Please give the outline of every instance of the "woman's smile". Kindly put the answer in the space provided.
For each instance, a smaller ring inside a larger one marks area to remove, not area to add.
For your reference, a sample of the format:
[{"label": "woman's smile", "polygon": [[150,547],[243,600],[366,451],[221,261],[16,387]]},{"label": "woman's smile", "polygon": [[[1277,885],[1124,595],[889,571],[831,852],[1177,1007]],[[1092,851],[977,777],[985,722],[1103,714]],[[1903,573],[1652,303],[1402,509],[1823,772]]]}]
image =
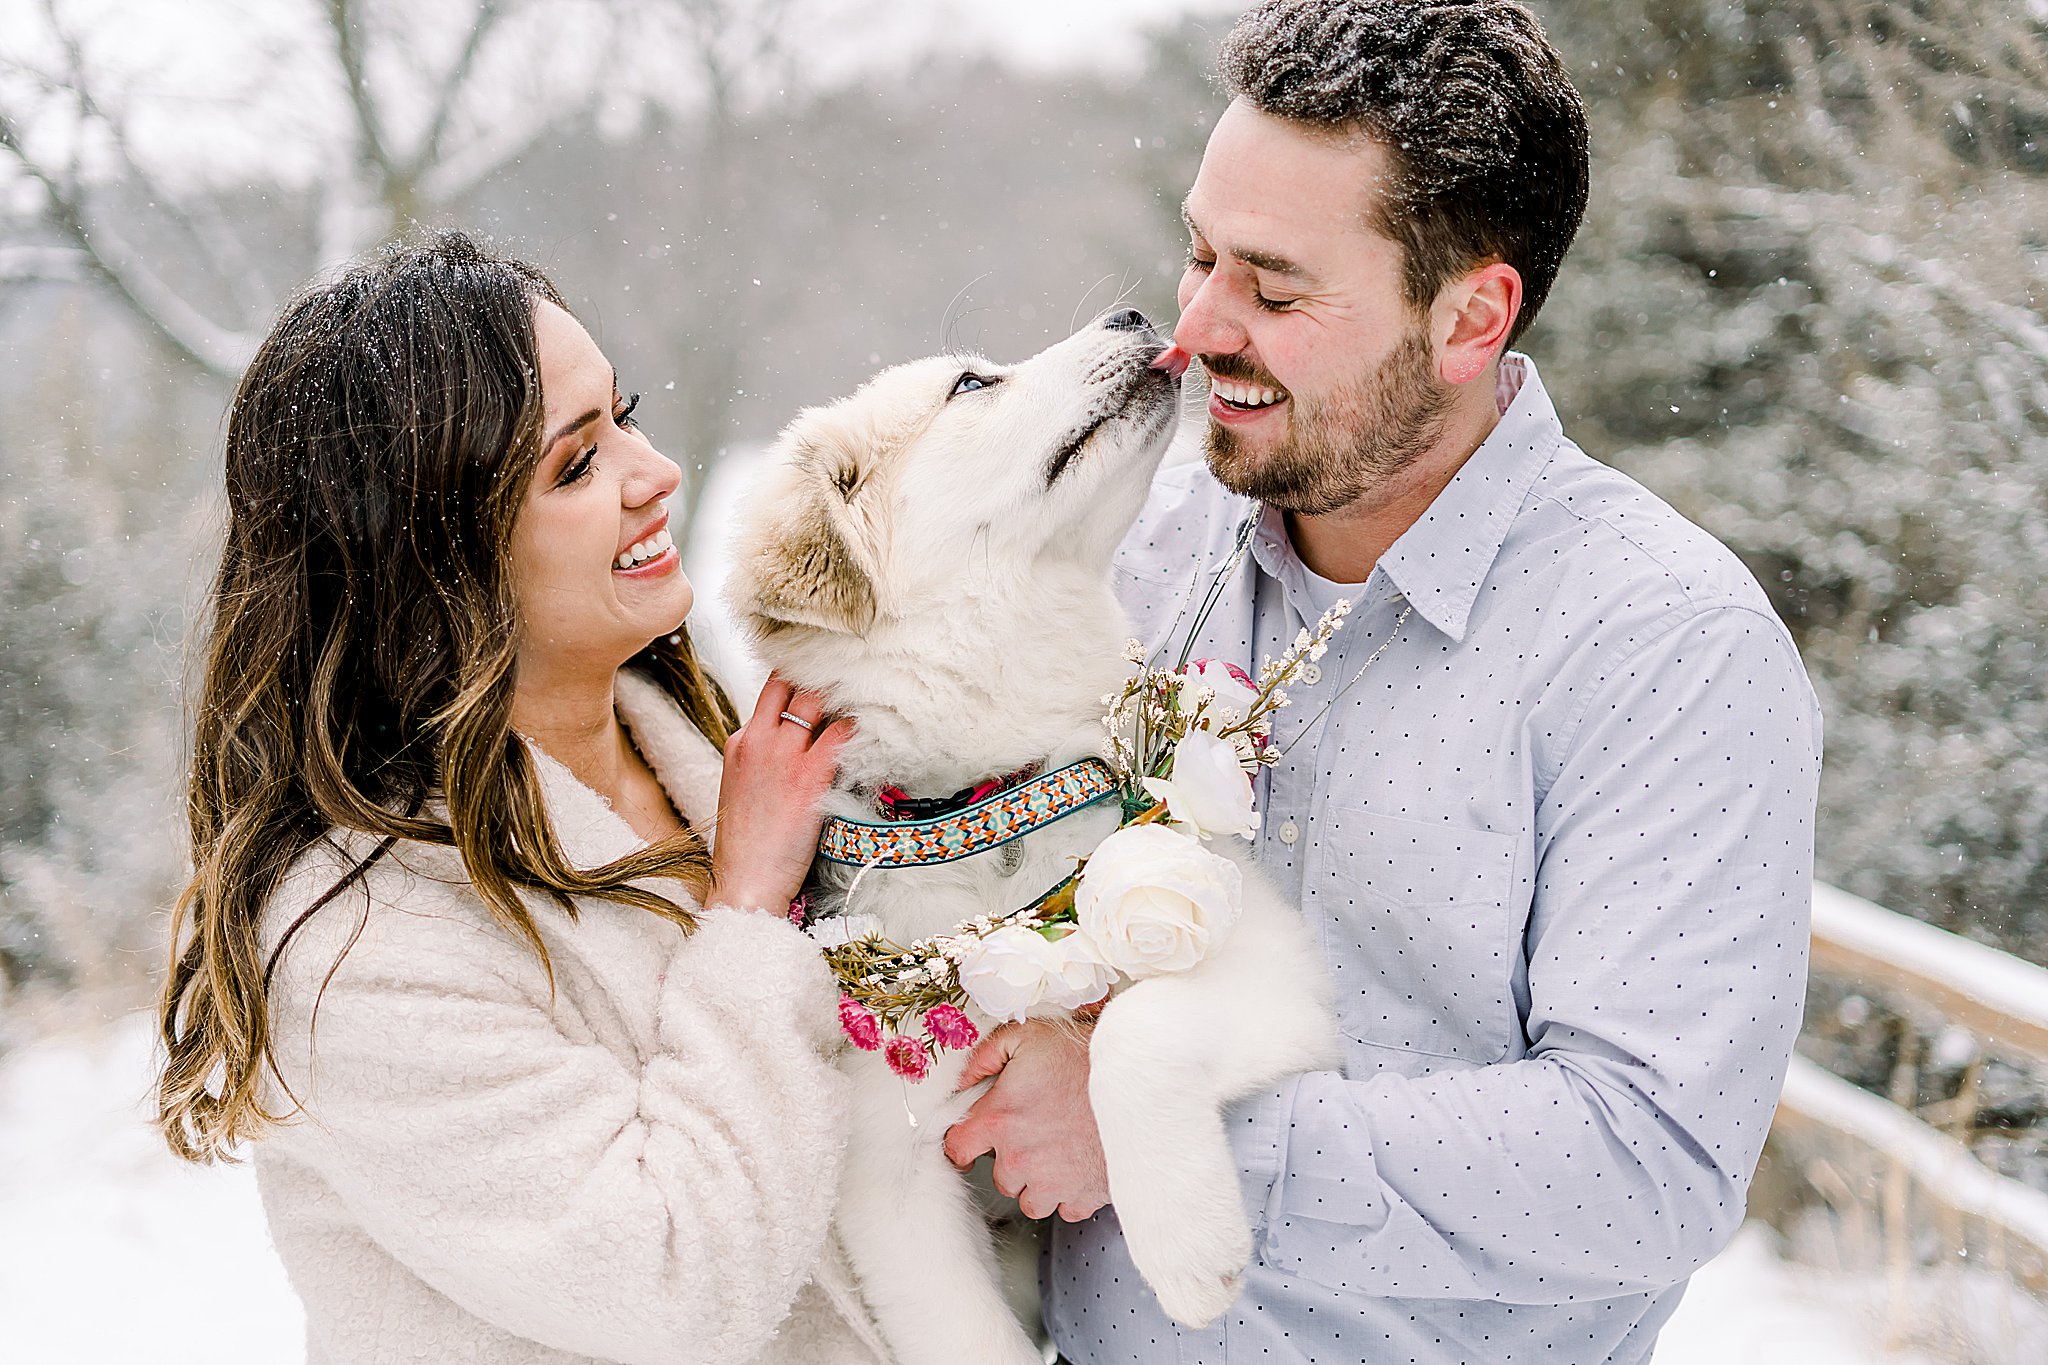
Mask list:
[{"label": "woman's smile", "polygon": [[665,510],[654,528],[623,548],[614,559],[613,572],[623,577],[636,578],[658,577],[678,566],[681,560],[667,526],[667,515]]},{"label": "woman's smile", "polygon": [[614,567],[613,572],[616,577],[635,580],[658,578],[678,569],[680,565],[680,557],[673,545],[669,544],[652,553],[652,557],[644,561],[638,561],[627,567]]}]

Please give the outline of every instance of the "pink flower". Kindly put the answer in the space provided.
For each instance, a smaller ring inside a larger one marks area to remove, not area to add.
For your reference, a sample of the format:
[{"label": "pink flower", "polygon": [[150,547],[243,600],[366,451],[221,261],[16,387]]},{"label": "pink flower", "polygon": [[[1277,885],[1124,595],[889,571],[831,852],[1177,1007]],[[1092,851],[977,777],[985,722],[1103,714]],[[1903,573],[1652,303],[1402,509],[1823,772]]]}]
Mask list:
[{"label": "pink flower", "polygon": [[1219,729],[1223,712],[1234,713],[1233,725],[1247,721],[1258,704],[1258,686],[1241,668],[1225,660],[1205,659],[1192,662],[1179,677],[1182,704],[1190,703],[1203,690],[1212,694],[1212,701],[1204,710],[1206,723],[1200,727],[1211,730]]},{"label": "pink flower", "polygon": [[908,1080],[921,1081],[928,1072],[930,1067],[930,1056],[922,1042],[914,1038],[898,1036],[889,1040],[884,1051],[885,1058],[892,1071]]},{"label": "pink flower", "polygon": [[800,893],[788,903],[787,916],[791,923],[799,928],[803,928],[808,914],[809,906],[807,894]]},{"label": "pink flower", "polygon": [[1204,673],[1209,666],[1220,666],[1233,679],[1248,689],[1257,692],[1257,686],[1252,677],[1236,664],[1228,661],[1204,658],[1192,662],[1191,667],[1197,674]]},{"label": "pink flower", "polygon": [[881,1047],[881,1024],[872,1011],[850,996],[842,995],[838,1005],[840,1026],[847,1039],[862,1050],[873,1051]]},{"label": "pink flower", "polygon": [[928,1011],[924,1017],[926,1034],[937,1047],[949,1049],[963,1049],[973,1047],[979,1039],[978,1029],[967,1015],[956,1006],[949,1003],[941,1003]]}]

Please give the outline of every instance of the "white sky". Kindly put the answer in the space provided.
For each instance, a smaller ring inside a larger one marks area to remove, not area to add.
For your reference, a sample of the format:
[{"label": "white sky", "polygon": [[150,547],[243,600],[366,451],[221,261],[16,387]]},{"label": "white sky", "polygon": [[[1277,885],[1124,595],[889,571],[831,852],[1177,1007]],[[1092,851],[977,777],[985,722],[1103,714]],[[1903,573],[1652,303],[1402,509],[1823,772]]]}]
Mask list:
[{"label": "white sky", "polygon": [[[321,30],[322,0],[57,0],[57,10],[81,44],[95,86],[136,111],[134,137],[141,161],[174,181],[190,175],[237,179],[261,163],[269,176],[296,181],[331,173],[332,131],[347,119]],[[1228,18],[1250,0],[873,0],[855,22],[831,26],[806,44],[813,67],[829,76],[933,53],[986,53],[1023,68],[1136,67],[1143,31],[1190,12]],[[524,54],[498,60],[508,140],[550,118],[551,87],[565,104],[599,82],[661,102],[688,102],[688,77],[656,20],[633,23],[614,36],[593,19],[592,0],[547,0],[515,21],[525,36],[492,51]],[[0,86],[11,108],[22,111],[32,147],[45,161],[64,161],[72,152],[72,111],[63,92],[37,88],[39,76],[64,66],[42,15],[44,0],[0,0]],[[385,107],[416,126],[473,9],[473,0],[415,0],[403,9],[419,60],[415,66],[389,42],[372,48],[381,61],[370,73]],[[88,165],[100,164],[106,149],[87,147]]]},{"label": "white sky", "polygon": [[[1233,16],[1251,0],[1033,0],[1020,4],[991,0],[878,0],[874,9],[887,31],[831,34],[828,44],[889,45],[910,41],[934,47],[978,49],[1033,69],[1115,65],[1136,59],[1139,33],[1187,13]],[[253,45],[317,24],[318,0],[59,0],[58,9],[85,38],[91,54],[122,67],[207,66],[238,58]],[[47,53],[41,0],[0,0],[0,61]],[[469,0],[414,0],[407,13],[457,23],[472,9]],[[579,0],[551,0],[547,7],[558,14],[574,14]]]},{"label": "white sky", "polygon": [[1231,16],[1251,6],[1250,0],[1028,0],[1018,5],[996,0],[944,0],[944,7],[959,12],[974,41],[1020,66],[1055,68],[1077,65],[1115,65],[1135,60],[1138,50],[1137,35],[1147,28],[1159,26],[1184,13]]}]

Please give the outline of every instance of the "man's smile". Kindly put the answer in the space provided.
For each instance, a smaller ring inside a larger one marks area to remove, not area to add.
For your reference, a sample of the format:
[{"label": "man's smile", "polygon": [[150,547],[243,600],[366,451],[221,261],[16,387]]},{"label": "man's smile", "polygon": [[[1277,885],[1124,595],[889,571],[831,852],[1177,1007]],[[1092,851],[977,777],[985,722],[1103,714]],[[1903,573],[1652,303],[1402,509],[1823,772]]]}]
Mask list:
[{"label": "man's smile", "polygon": [[1292,402],[1284,391],[1236,384],[1226,380],[1212,380],[1208,411],[1211,418],[1220,424],[1233,427],[1250,426],[1281,412]]}]

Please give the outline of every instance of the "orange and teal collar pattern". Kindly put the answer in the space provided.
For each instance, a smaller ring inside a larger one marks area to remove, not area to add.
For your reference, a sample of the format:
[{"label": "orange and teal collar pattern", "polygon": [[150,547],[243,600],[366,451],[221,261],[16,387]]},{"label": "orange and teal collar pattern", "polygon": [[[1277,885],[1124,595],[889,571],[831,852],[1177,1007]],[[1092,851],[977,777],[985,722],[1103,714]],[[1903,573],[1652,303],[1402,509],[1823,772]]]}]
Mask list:
[{"label": "orange and teal collar pattern", "polygon": [[1114,771],[1101,759],[1087,758],[1060,769],[1002,789],[943,816],[921,820],[872,822],[835,817],[827,819],[820,839],[819,856],[831,862],[864,867],[902,868],[943,864],[990,850],[1119,793]]}]

